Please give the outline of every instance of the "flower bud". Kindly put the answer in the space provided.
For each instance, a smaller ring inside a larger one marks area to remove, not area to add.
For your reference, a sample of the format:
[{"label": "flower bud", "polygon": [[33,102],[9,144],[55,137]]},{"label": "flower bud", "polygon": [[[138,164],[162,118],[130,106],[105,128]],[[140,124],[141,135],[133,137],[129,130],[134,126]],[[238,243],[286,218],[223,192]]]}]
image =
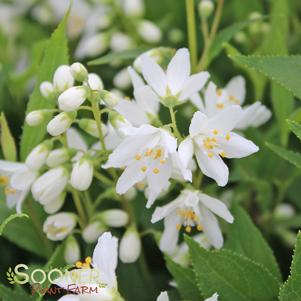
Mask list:
[{"label": "flower bud", "polygon": [[92,162],[88,159],[86,158],[82,158],[74,164],[71,174],[70,184],[76,189],[80,191],[84,191],[88,189],[90,186],[92,182],[93,178],[93,166]]},{"label": "flower bud", "polygon": [[42,95],[43,96],[48,99],[53,97],[55,93],[53,84],[51,82],[45,81],[41,83],[40,87],[40,91]]},{"label": "flower bud", "polygon": [[123,227],[127,224],[129,219],[128,215],[125,211],[118,209],[111,209],[103,211],[100,215],[101,219],[105,225],[109,226],[110,227]]},{"label": "flower bud", "polygon": [[177,28],[175,28],[171,29],[168,33],[168,38],[172,43],[176,44],[181,42],[182,40],[183,42],[184,36],[183,31]]},{"label": "flower bud", "polygon": [[85,101],[89,94],[89,90],[87,87],[83,86],[75,86],[77,87],[72,87],[61,94],[58,99],[59,107],[62,110],[68,112],[77,110]]},{"label": "flower bud", "polygon": [[25,163],[29,168],[33,170],[37,170],[39,169],[45,164],[46,160],[47,157],[52,147],[52,142],[51,144],[48,140],[47,142],[42,143],[37,146],[30,152],[25,161]]},{"label": "flower bud", "polygon": [[62,92],[72,87],[74,83],[74,79],[71,73],[70,67],[66,65],[60,65],[62,66],[58,67],[54,74],[53,80],[54,88],[56,91],[61,93]]},{"label": "flower bud", "polygon": [[72,112],[70,113],[62,112],[57,115],[48,123],[47,128],[48,133],[53,136],[57,136],[62,134],[63,133],[70,127],[75,118],[76,114],[77,113]]},{"label": "flower bud", "polygon": [[96,242],[101,234],[106,231],[106,227],[98,221],[95,221],[86,226],[87,227],[83,230],[82,235],[83,239],[88,243],[92,243]]},{"label": "flower bud", "polygon": [[114,76],[113,81],[114,86],[115,86],[120,89],[126,89],[130,87],[131,85],[131,79],[128,72],[127,68],[125,68],[120,71]]},{"label": "flower bud", "polygon": [[65,247],[64,258],[66,263],[69,264],[73,264],[78,261],[80,260],[80,248],[78,243],[74,236],[69,236],[67,239]]},{"label": "flower bud", "polygon": [[50,167],[55,167],[64,163],[69,160],[70,156],[70,154],[69,150],[65,148],[60,148],[62,149],[56,149],[50,152],[46,160],[46,164]]},{"label": "flower bud", "polygon": [[108,91],[104,90],[102,92],[101,90],[100,96],[101,98],[108,107],[112,108],[116,106],[119,101],[119,97],[118,97],[114,94]]},{"label": "flower bud", "polygon": [[146,20],[142,20],[138,25],[138,32],[142,39],[148,43],[157,43],[161,40],[162,36],[162,33],[159,27],[157,26],[152,22]]},{"label": "flower bud", "polygon": [[88,72],[86,68],[85,68],[83,64],[76,62],[77,63],[73,63],[70,67],[71,73],[74,79],[78,81],[83,82],[87,80],[88,78]]},{"label": "flower bud", "polygon": [[143,0],[124,0],[120,3],[122,3],[122,6],[124,14],[129,17],[139,17],[143,15],[144,13],[144,4]]},{"label": "flower bud", "polygon": [[139,235],[139,234],[136,229],[132,228],[129,228],[125,233],[121,240],[120,245],[119,254],[120,260],[124,263],[131,263],[135,262],[138,258],[141,252],[141,241]]},{"label": "flower bud", "polygon": [[67,193],[63,192],[55,199],[49,203],[45,204],[43,207],[45,212],[49,214],[53,214],[57,212],[61,209],[63,205],[65,200],[66,194]]},{"label": "flower bud", "polygon": [[285,203],[277,206],[274,213],[275,218],[280,219],[288,219],[292,218],[295,214],[296,213],[294,207],[292,205]]},{"label": "flower bud", "polygon": [[214,10],[214,5],[212,1],[213,0],[201,0],[198,7],[200,16],[204,18],[209,18]]},{"label": "flower bud", "polygon": [[247,37],[245,33],[241,31],[242,32],[238,32],[234,37],[235,42],[240,43],[238,44],[243,44],[247,41]]},{"label": "flower bud", "polygon": [[[80,120],[78,124],[80,128],[86,132],[90,135],[96,138],[100,137],[99,136],[97,125],[96,121],[92,119],[88,119],[84,118]],[[107,131],[106,126],[102,123],[101,125],[103,134],[105,135]]]},{"label": "flower bud", "polygon": [[102,81],[100,77],[97,74],[93,73],[89,73],[88,76],[88,85],[90,89],[94,90],[98,90],[98,91],[102,90],[104,86]]},{"label": "flower bud", "polygon": [[64,212],[62,212],[57,214],[49,216],[45,221],[43,226],[43,230],[46,235],[48,239],[55,241],[63,240],[64,239],[72,232],[76,225],[77,217],[75,214]]},{"label": "flower bud", "polygon": [[36,126],[42,123],[44,119],[44,115],[42,111],[38,110],[30,112],[26,116],[26,123],[30,126]]},{"label": "flower bud", "polygon": [[131,37],[125,34],[120,32],[115,32],[117,33],[114,33],[111,39],[110,46],[112,50],[118,52],[118,51],[122,51],[130,49],[134,44],[134,43]]}]

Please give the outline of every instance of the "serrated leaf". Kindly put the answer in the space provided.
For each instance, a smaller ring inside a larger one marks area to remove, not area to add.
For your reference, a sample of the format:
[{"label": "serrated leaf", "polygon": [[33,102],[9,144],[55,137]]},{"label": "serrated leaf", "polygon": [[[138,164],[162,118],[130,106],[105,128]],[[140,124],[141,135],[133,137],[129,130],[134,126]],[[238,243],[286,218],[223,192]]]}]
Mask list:
[{"label": "serrated leaf", "polygon": [[[64,64],[68,64],[68,49],[65,31],[69,13],[67,13],[63,20],[53,34],[47,44],[42,62],[38,72],[36,83],[33,93],[31,94],[29,102],[27,106],[27,113],[32,112],[30,111],[41,109],[50,109],[55,107],[56,102],[44,99],[40,92],[40,84],[44,81],[51,81],[54,73],[58,66]],[[24,160],[30,151],[42,140],[46,133],[46,126],[49,119],[36,127],[31,127],[26,124],[24,126],[21,141],[21,159]]]},{"label": "serrated leaf", "polygon": [[166,261],[168,270],[169,270],[177,284],[177,288],[181,295],[184,300],[197,301],[199,301],[201,297],[201,293],[198,288],[196,281],[195,276],[193,272],[190,268],[185,268],[178,264],[172,261],[170,258],[166,257]]},{"label": "serrated leaf", "polygon": [[30,217],[26,214],[22,213],[17,213],[19,214],[13,214],[11,215],[2,222],[0,226],[0,236],[2,235],[3,231],[9,222],[10,222],[17,218],[28,218]]},{"label": "serrated leaf", "polygon": [[267,145],[271,150],[284,159],[295,165],[296,167],[301,168],[301,154],[291,151],[279,146],[269,143],[267,143]]},{"label": "serrated leaf", "polygon": [[288,279],[280,289],[279,300],[282,301],[301,301],[301,285],[300,287],[301,279],[300,267],[301,265],[301,232],[299,231],[297,238],[291,267],[291,271],[290,275]]},{"label": "serrated leaf", "polygon": [[276,260],[274,256],[273,252],[265,240],[260,232],[243,209],[237,205],[234,205],[231,211],[234,217],[234,224],[229,225],[228,238],[225,243],[224,247],[235,252],[245,256],[254,261],[261,264],[265,267],[279,280],[281,280],[281,274]]},{"label": "serrated leaf", "polygon": [[296,122],[291,120],[287,120],[287,124],[288,124],[290,130],[297,136],[300,141],[301,139],[301,126],[300,124]]},{"label": "serrated leaf", "polygon": [[124,61],[136,58],[136,57],[149,49],[150,48],[144,47],[140,47],[138,48],[133,49],[117,52],[113,52],[103,56],[99,58],[88,62],[88,65],[101,65],[111,63],[114,61]]},{"label": "serrated leaf", "polygon": [[5,159],[9,161],[16,161],[17,159],[17,152],[15,142],[13,137],[11,133],[7,122],[4,113],[1,113],[0,119],[1,133],[1,146],[3,154]]},{"label": "serrated leaf", "polygon": [[200,288],[205,297],[210,297],[213,293],[218,292],[221,300],[226,301],[231,301],[235,300],[244,301],[272,301],[276,299],[280,283],[266,268],[244,256],[235,253],[229,250],[224,249],[212,251],[208,251],[202,248],[194,240],[187,236],[185,239],[188,245],[193,266],[198,282]]}]

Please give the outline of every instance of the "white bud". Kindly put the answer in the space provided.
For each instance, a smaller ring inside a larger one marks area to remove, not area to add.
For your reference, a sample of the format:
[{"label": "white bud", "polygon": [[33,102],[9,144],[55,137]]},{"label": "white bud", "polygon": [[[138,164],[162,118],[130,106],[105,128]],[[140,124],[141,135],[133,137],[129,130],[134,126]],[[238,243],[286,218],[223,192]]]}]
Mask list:
[{"label": "white bud", "polygon": [[46,160],[46,164],[50,167],[55,167],[64,163],[69,160],[70,156],[68,150],[65,148],[60,148],[62,149],[57,149],[50,152]]},{"label": "white bud", "polygon": [[121,2],[124,14],[127,16],[132,17],[138,17],[143,15],[144,13],[144,4],[143,0],[123,0]]},{"label": "white bud", "polygon": [[80,191],[84,191],[88,189],[90,186],[92,182],[93,178],[93,171],[94,171],[92,162],[88,159],[86,158],[82,158],[73,165],[73,169],[72,169],[70,182],[72,186],[76,189]]},{"label": "white bud", "polygon": [[73,111],[79,108],[85,101],[88,96],[89,92],[88,88],[84,86],[75,86],[77,87],[72,87],[65,91],[60,95],[58,99],[59,107],[62,110],[68,112]]},{"label": "white bud", "polygon": [[175,28],[171,29],[168,33],[168,37],[171,42],[176,44],[177,43],[181,43],[179,42],[183,41],[184,37],[183,31],[177,28]]},{"label": "white bud", "polygon": [[295,210],[293,206],[289,204],[285,203],[284,204],[278,205],[275,210],[274,214],[276,219],[288,219],[292,218],[295,214]]},{"label": "white bud", "polygon": [[30,126],[36,126],[42,123],[44,119],[44,115],[42,111],[36,110],[31,112],[26,115],[26,123]]},{"label": "white bud", "polygon": [[67,239],[65,247],[64,258],[66,263],[69,264],[73,264],[78,261],[80,260],[80,248],[78,243],[74,236],[69,236]]},{"label": "white bud", "polygon": [[57,92],[62,92],[72,87],[74,83],[74,79],[71,73],[70,67],[66,65],[60,65],[62,66],[58,67],[54,74],[53,80],[54,88]]},{"label": "white bud", "polygon": [[82,82],[86,81],[88,77],[88,72],[84,65],[78,62],[74,63],[70,66],[71,73],[75,80]]},{"label": "white bud", "polygon": [[139,235],[139,234],[136,229],[130,228],[125,232],[125,233],[121,240],[120,245],[119,254],[120,260],[124,263],[132,263],[136,261],[140,255],[141,251],[141,241]]},{"label": "white bud", "polygon": [[134,43],[131,37],[125,34],[120,32],[115,32],[117,33],[114,33],[111,39],[110,46],[112,50],[118,52],[118,51],[122,51],[130,49],[134,44]]},{"label": "white bud", "polygon": [[246,42],[247,41],[247,37],[245,33],[241,31],[242,32],[238,32],[234,37],[234,39],[237,43],[242,44]]},{"label": "white bud", "polygon": [[48,155],[52,146],[51,143],[45,142],[43,143],[42,143],[37,146],[30,152],[25,161],[25,163],[29,168],[33,170],[37,170],[41,168],[45,163]]},{"label": "white bud", "polygon": [[83,239],[88,243],[92,243],[96,242],[101,234],[106,231],[106,227],[102,224],[100,222],[96,221],[97,222],[93,222],[86,226],[87,227],[83,230],[82,235]]},{"label": "white bud", "polygon": [[111,209],[103,211],[100,215],[101,219],[105,225],[109,226],[110,227],[123,227],[127,224],[129,219],[128,215],[125,211],[118,209]]},{"label": "white bud", "polygon": [[[96,138],[99,138],[99,136],[97,124],[95,120],[83,118],[78,123],[79,127],[90,135]],[[107,133],[107,129],[105,125],[103,123],[101,124],[102,132],[105,135]]]},{"label": "white bud", "polygon": [[57,136],[60,135],[66,131],[71,125],[74,120],[75,116],[75,114],[68,113],[64,112],[62,112],[57,115],[48,123],[47,128],[48,133],[53,136]]},{"label": "white bud", "polygon": [[146,20],[142,20],[144,21],[139,22],[138,27],[138,32],[142,39],[148,43],[157,43],[161,40],[162,36],[162,33],[160,28],[152,22]]},{"label": "white bud", "polygon": [[214,10],[214,5],[212,1],[213,0],[201,0],[198,7],[200,16],[206,18],[207,18],[211,15]]},{"label": "white bud", "polygon": [[45,204],[43,208],[44,208],[45,212],[49,214],[53,214],[59,211],[62,207],[64,203],[66,195],[65,191],[64,193],[60,193],[62,194],[57,197],[57,198],[46,204]]},{"label": "white bud", "polygon": [[125,68],[120,71],[114,76],[113,81],[114,86],[115,86],[120,89],[126,89],[130,87],[131,85],[131,79],[128,72],[127,68]]},{"label": "white bud", "polygon": [[48,239],[55,241],[63,240],[64,239],[72,232],[76,225],[77,217],[75,214],[64,212],[62,212],[57,214],[49,216],[45,221],[43,226],[43,230],[46,235]]},{"label": "white bud", "polygon": [[101,94],[101,98],[106,105],[111,108],[115,107],[119,101],[119,97],[112,93],[108,91],[104,90],[102,90],[100,96]]},{"label": "white bud", "polygon": [[88,76],[88,86],[93,90],[98,90],[98,91],[103,89],[104,86],[102,81],[100,77],[97,74],[93,73],[89,73]]},{"label": "white bud", "polygon": [[48,99],[48,98],[52,98],[55,93],[53,84],[51,82],[45,81],[41,83],[40,87],[40,91],[42,95],[43,96]]}]

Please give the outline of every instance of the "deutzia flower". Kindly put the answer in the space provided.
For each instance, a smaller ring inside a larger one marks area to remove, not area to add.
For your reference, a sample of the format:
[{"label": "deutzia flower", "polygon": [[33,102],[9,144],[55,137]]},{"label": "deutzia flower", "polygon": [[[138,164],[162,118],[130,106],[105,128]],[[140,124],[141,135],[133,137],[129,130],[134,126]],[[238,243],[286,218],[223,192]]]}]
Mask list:
[{"label": "deutzia flower", "polygon": [[203,88],[209,77],[209,72],[201,72],[190,76],[191,70],[189,50],[184,48],[178,50],[168,65],[166,72],[162,69],[160,65],[146,55],[142,59],[142,73],[147,83],[160,97],[163,104],[167,106],[173,106],[180,104],[189,99]]},{"label": "deutzia flower", "polygon": [[194,226],[199,231],[204,231],[204,233],[207,237],[209,242],[216,248],[221,248],[223,244],[223,236],[216,217],[215,214],[222,218],[229,223],[233,223],[233,217],[225,205],[220,201],[198,191],[196,191],[185,189],[181,193],[175,200],[162,207],[157,207],[152,217],[152,223],[158,222],[160,220],[164,219],[164,232],[160,242],[160,249],[163,251],[171,254],[175,250],[177,243],[180,229],[183,226],[186,232],[190,233]]},{"label": "deutzia flower", "polygon": [[[65,289],[70,289],[70,285],[75,285],[82,291],[80,286],[92,288],[91,293],[88,294],[84,292],[77,295],[67,295],[59,299],[59,301],[69,300],[84,301],[92,301],[96,300],[101,301],[121,301],[123,299],[118,292],[117,284],[117,280],[115,272],[117,266],[118,254],[118,240],[108,232],[101,235],[94,250],[92,259],[88,257],[85,262],[92,265],[88,267],[76,269],[70,271],[54,281],[55,284]],[[81,267],[82,263],[78,263],[77,266]]]},{"label": "deutzia flower", "polygon": [[179,146],[179,154],[186,167],[191,160],[193,153],[195,153],[198,164],[203,174],[215,180],[219,186],[225,186],[228,181],[229,171],[227,165],[223,162],[222,158],[240,158],[248,156],[258,151],[259,149],[254,143],[240,136],[232,131],[241,118],[242,111],[240,107],[235,105],[228,107],[212,117],[208,117],[200,111],[196,112],[193,117],[189,129],[190,137],[186,138]]},{"label": "deutzia flower", "polygon": [[[217,114],[222,110],[228,107],[233,105],[237,105],[242,106],[245,100],[246,93],[245,82],[244,78],[241,76],[237,76],[230,80],[224,89],[218,89],[214,83],[209,83],[209,84],[204,94],[204,103],[198,95],[194,95],[191,99],[194,104],[204,113],[209,117],[211,117]],[[258,101],[250,105],[244,106],[240,119],[236,125],[234,129],[243,130],[249,127],[257,127],[268,121],[271,116],[271,111],[267,108]]]},{"label": "deutzia flower", "polygon": [[88,189],[90,186],[92,182],[93,178],[93,170],[94,170],[93,166],[93,162],[87,158],[82,158],[74,164],[72,169],[70,181],[71,186],[80,191],[84,191]]},{"label": "deutzia flower", "polygon": [[150,125],[143,125],[138,128],[132,128],[128,129],[127,135],[124,140],[120,143],[109,157],[108,161],[103,168],[111,168],[109,167],[121,168],[125,167],[124,171],[118,180],[116,187],[116,193],[123,194],[136,184],[145,180],[148,186],[148,196],[147,209],[151,206],[158,196],[163,191],[168,187],[170,178],[173,170],[172,161],[172,155],[176,153],[177,141],[167,130],[154,127]]},{"label": "deutzia flower", "polygon": [[122,238],[120,244],[119,256],[121,261],[124,263],[132,263],[136,261],[139,257],[141,252],[141,240],[139,234],[135,228],[134,227],[130,227],[125,233]]}]

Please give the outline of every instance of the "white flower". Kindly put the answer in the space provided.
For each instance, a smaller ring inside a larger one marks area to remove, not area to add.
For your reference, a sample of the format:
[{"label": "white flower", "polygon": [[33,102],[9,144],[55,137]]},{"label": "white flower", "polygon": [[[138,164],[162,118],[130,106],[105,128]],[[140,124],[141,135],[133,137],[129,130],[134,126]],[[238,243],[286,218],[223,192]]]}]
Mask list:
[{"label": "white flower", "polygon": [[199,13],[201,17],[207,18],[211,15],[214,10],[214,2],[213,4],[212,0],[201,0],[199,3],[198,7]]},{"label": "white flower", "polygon": [[100,217],[103,223],[108,226],[111,227],[122,227],[126,225],[128,223],[129,219],[128,215],[125,211],[118,209],[107,209],[109,210],[102,211],[100,215]]},{"label": "white flower", "polygon": [[153,44],[157,43],[161,40],[162,36],[162,33],[159,27],[152,22],[151,22],[147,20],[143,20],[138,23],[138,32],[142,39],[147,42],[149,43],[153,43]]},{"label": "white flower", "polygon": [[148,197],[147,208],[149,208],[160,194],[169,184],[169,180],[171,176],[173,168],[172,163],[172,154],[176,153],[177,143],[176,139],[171,134],[165,130],[148,125],[143,125],[138,128],[129,128],[125,139],[118,145],[110,156],[104,167],[107,168],[113,167],[118,168],[126,168],[118,180],[116,187],[117,193],[122,194],[126,193],[131,187],[140,182],[146,180],[148,187]]},{"label": "white flower", "polygon": [[26,115],[26,123],[31,126],[36,126],[43,122],[44,118],[44,113],[43,115],[42,111],[36,110],[31,112]]},{"label": "white flower", "polygon": [[103,89],[104,87],[102,79],[96,74],[94,73],[89,73],[88,75],[88,79],[87,84],[88,82],[88,87],[89,87],[93,90],[97,90],[99,91]]},{"label": "white flower", "polygon": [[[99,138],[99,136],[97,124],[95,120],[93,119],[83,118],[81,119],[80,119],[78,123],[79,127],[90,135],[96,138]],[[102,123],[101,125],[102,131],[104,135],[107,133],[107,129],[105,125]]]},{"label": "white flower", "polygon": [[[211,117],[217,114],[224,109],[228,107],[233,105],[237,105],[242,106],[245,100],[246,93],[245,82],[244,78],[241,76],[237,76],[230,80],[224,89],[218,89],[214,83],[209,83],[209,84],[204,94],[204,103],[198,95],[194,95],[191,99],[194,104],[203,112],[209,117]],[[271,118],[271,113],[269,109],[268,109],[258,101],[250,105],[244,106],[240,119],[236,125],[234,129],[243,130],[249,127],[257,127],[261,125]]]},{"label": "white flower", "polygon": [[61,112],[52,119],[47,125],[47,130],[49,134],[53,136],[57,136],[63,134],[72,124],[74,120],[75,116],[75,114],[63,112]]},{"label": "white flower", "polygon": [[168,65],[166,72],[162,69],[160,65],[146,55],[142,59],[142,71],[144,78],[148,84],[160,97],[162,102],[167,106],[173,106],[182,103],[201,90],[206,83],[209,77],[208,72],[201,72],[190,76],[191,71],[189,50],[183,48],[178,50]]},{"label": "white flower", "polygon": [[97,221],[96,221],[87,225],[84,229],[82,233],[82,236],[86,243],[94,243],[103,232],[105,232],[106,228],[101,222]]},{"label": "white flower", "polygon": [[29,170],[26,164],[0,160],[0,185],[3,186],[6,199],[7,206],[10,208],[16,207],[16,212],[20,214],[22,205],[28,194],[31,186],[37,176],[37,172]]},{"label": "white flower", "polygon": [[169,301],[169,298],[167,292],[161,292],[156,301]]},{"label": "white flower", "polygon": [[62,110],[68,112],[76,110],[84,103],[88,95],[89,90],[87,87],[83,86],[74,86],[76,87],[72,87],[65,91],[60,95],[58,99],[59,107]]},{"label": "white flower", "polygon": [[53,214],[59,211],[62,207],[65,201],[66,196],[66,192],[62,192],[61,194],[54,199],[44,205],[43,206],[45,212],[49,214]]},{"label": "white flower", "polygon": [[111,108],[115,107],[118,104],[120,100],[119,96],[111,92],[104,90],[100,93],[101,100],[110,108]]},{"label": "white flower", "polygon": [[138,17],[144,14],[144,4],[143,0],[123,0],[121,3],[123,10],[124,14],[130,17]]},{"label": "white flower", "polygon": [[119,89],[125,89],[129,88],[131,83],[131,79],[128,72],[127,68],[123,68],[125,69],[122,69],[114,76],[113,81],[114,86],[118,88]]},{"label": "white flower", "polygon": [[49,216],[45,221],[43,226],[43,230],[45,233],[48,239],[55,241],[63,240],[64,239],[72,232],[76,225],[77,220],[77,216],[72,213],[62,212],[57,214]]},{"label": "white flower", "polygon": [[[72,270],[62,277],[55,280],[55,284],[68,290],[68,285],[76,285],[81,292],[81,286],[93,288],[94,292],[91,292],[91,294],[81,293],[76,296],[78,301],[95,301],[93,300],[104,301],[123,300],[118,293],[117,284],[117,280],[115,271],[117,266],[118,254],[118,240],[108,232],[102,234],[94,250],[91,264],[93,268],[87,269],[78,269]],[[73,300],[73,295],[68,295],[58,300]],[[104,287],[98,287],[101,283]],[[74,277],[77,273],[79,277]],[[66,298],[68,296],[72,297],[70,299]],[[91,277],[91,273],[93,273],[93,277]],[[88,263],[91,260],[90,257]]]},{"label": "white flower", "polygon": [[25,163],[30,169],[34,170],[38,170],[45,164],[46,160],[47,157],[51,149],[51,143],[49,142],[43,142],[37,146],[30,152],[25,161]]},{"label": "white flower", "polygon": [[220,201],[198,191],[194,191],[186,189],[181,192],[181,193],[175,200],[162,207],[157,207],[152,217],[152,223],[158,222],[160,220],[164,219],[164,232],[160,242],[160,249],[165,252],[172,253],[175,251],[178,239],[180,229],[183,226],[186,232],[190,233],[194,226],[199,231],[203,231],[210,243],[216,248],[221,248],[223,244],[223,237],[217,219],[214,214],[215,214],[222,218],[229,223],[233,223],[233,217],[225,205]]},{"label": "white flower", "polygon": [[52,83],[47,81],[45,81],[41,83],[40,87],[40,91],[43,97],[44,96],[46,98],[50,98],[55,94],[55,90],[54,87]]},{"label": "white flower", "polygon": [[215,294],[211,296],[211,297],[206,299],[205,301],[218,301],[218,298],[219,296],[216,292]]},{"label": "white flower", "polygon": [[70,67],[70,69],[71,73],[75,80],[82,82],[86,81],[88,78],[88,72],[84,65],[78,62],[74,62]]},{"label": "white flower", "polygon": [[114,51],[119,52],[117,51],[122,51],[130,49],[134,44],[134,42],[130,36],[124,33],[120,32],[115,32],[112,36],[110,43],[110,48]]},{"label": "white flower", "polygon": [[36,180],[32,186],[31,190],[34,198],[38,201],[43,205],[45,205],[57,200],[57,199],[64,190],[67,184],[68,178],[68,173],[64,167],[61,166],[51,169],[42,175]]},{"label": "white flower", "polygon": [[50,152],[46,160],[46,164],[50,167],[55,167],[64,163],[69,160],[70,156],[70,152],[69,150],[65,148],[60,148],[62,149],[56,149]]},{"label": "white flower", "polygon": [[70,184],[76,189],[80,191],[84,191],[88,189],[90,186],[92,182],[93,178],[93,170],[94,172],[93,164],[90,160],[86,158],[82,158],[74,164],[72,170],[70,180]]},{"label": "white flower", "polygon": [[129,228],[125,233],[121,240],[120,244],[119,255],[120,260],[124,263],[132,263],[136,261],[139,257],[141,252],[141,240],[139,234],[136,229],[132,228]]},{"label": "white flower", "polygon": [[61,93],[62,92],[72,87],[74,83],[74,79],[71,73],[70,67],[66,65],[62,65],[58,67],[54,74],[53,78],[53,82],[54,88],[56,91]]},{"label": "white flower", "polygon": [[65,262],[68,264],[73,264],[79,260],[80,260],[80,248],[78,243],[74,236],[69,236],[67,239],[65,246],[64,255]]},{"label": "white flower", "polygon": [[198,164],[203,174],[215,180],[219,186],[225,186],[228,181],[229,170],[221,158],[240,158],[248,156],[258,151],[259,149],[254,143],[240,136],[232,131],[241,117],[242,111],[240,107],[235,105],[228,107],[209,119],[206,115],[199,111],[194,114],[189,129],[190,137],[185,139],[179,146],[179,154],[186,167],[191,160],[193,153],[195,153]]}]

